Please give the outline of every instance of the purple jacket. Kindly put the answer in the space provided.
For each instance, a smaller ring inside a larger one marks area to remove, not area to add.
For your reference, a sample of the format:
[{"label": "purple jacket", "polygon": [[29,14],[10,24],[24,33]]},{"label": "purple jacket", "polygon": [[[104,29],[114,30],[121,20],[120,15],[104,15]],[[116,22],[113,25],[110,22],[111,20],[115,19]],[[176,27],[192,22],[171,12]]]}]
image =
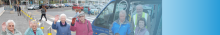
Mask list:
[{"label": "purple jacket", "polygon": [[139,32],[139,30],[141,28],[137,27],[136,27],[135,31],[135,35],[149,35],[149,32],[145,26],[143,30],[142,28]]},{"label": "purple jacket", "polygon": [[90,21],[86,20],[83,24],[81,21],[77,20],[76,21],[74,25],[75,26],[70,26],[70,30],[72,31],[76,31],[76,35],[93,35],[93,32]]}]

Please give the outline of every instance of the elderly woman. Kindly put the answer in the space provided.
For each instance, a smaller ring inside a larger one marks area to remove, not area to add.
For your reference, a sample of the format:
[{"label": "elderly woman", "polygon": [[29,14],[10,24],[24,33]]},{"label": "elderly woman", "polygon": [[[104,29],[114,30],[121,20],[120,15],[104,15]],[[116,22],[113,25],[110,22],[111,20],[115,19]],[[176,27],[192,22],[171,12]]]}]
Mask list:
[{"label": "elderly woman", "polygon": [[[52,24],[52,28],[57,30],[57,31],[56,35],[71,35],[70,26],[66,21],[66,15],[65,14],[61,14],[59,19],[58,15],[55,16],[55,19],[53,23]],[[57,23],[58,19],[62,20],[59,22],[58,21]]]},{"label": "elderly woman", "polygon": [[149,32],[145,26],[147,25],[146,22],[145,18],[140,18],[138,21],[135,31],[135,35],[149,35]]},{"label": "elderly woman", "polygon": [[86,20],[85,18],[85,14],[84,13],[80,13],[78,17],[79,19],[78,21],[77,19],[75,23],[71,23],[70,31],[71,30],[72,31],[76,31],[76,35],[93,35],[93,32],[90,21]]},{"label": "elderly woman", "polygon": [[39,28],[36,27],[38,26],[36,21],[32,21],[30,22],[29,20],[29,25],[30,27],[25,31],[24,35],[44,35],[43,31]]},{"label": "elderly woman", "polygon": [[[14,28],[15,26],[15,22],[12,20],[8,20],[5,24],[5,21],[2,25],[2,31],[1,35],[22,35],[21,32]],[[6,30],[6,28],[7,28],[7,29]]]}]

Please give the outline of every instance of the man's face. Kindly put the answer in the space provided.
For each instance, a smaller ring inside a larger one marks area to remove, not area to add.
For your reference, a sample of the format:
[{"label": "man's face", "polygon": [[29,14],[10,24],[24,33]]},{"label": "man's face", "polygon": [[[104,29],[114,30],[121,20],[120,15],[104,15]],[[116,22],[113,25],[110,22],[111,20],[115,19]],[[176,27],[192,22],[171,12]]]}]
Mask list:
[{"label": "man's face", "polygon": [[32,28],[33,30],[37,30],[37,24],[35,23],[36,24],[32,24]]},{"label": "man's face", "polygon": [[119,17],[120,21],[124,22],[125,20],[125,14],[120,14]]},{"label": "man's face", "polygon": [[137,7],[136,8],[136,12],[139,13],[143,12],[143,8],[139,6]]},{"label": "man's face", "polygon": [[66,19],[66,17],[64,16],[61,17],[61,22],[64,23],[65,23]]},{"label": "man's face", "polygon": [[11,22],[10,22],[7,27],[8,30],[13,31],[14,31],[14,24]]}]

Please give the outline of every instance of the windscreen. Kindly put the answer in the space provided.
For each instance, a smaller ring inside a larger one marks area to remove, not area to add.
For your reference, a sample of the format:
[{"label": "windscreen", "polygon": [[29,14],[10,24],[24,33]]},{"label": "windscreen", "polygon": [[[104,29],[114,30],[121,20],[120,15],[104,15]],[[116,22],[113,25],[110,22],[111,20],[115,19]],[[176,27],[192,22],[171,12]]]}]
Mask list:
[{"label": "windscreen", "polygon": [[[110,3],[107,7],[103,9],[103,13],[102,11],[99,16],[98,16],[94,22],[94,25],[99,27],[109,29],[109,34],[113,34],[118,33],[123,35],[125,33],[120,33],[121,30],[120,29],[126,30],[126,34],[133,35],[162,35],[162,14],[161,16],[162,12],[162,3],[161,5],[162,1],[160,0],[116,0],[116,2],[114,3]],[[127,28],[124,28],[125,27]]]}]

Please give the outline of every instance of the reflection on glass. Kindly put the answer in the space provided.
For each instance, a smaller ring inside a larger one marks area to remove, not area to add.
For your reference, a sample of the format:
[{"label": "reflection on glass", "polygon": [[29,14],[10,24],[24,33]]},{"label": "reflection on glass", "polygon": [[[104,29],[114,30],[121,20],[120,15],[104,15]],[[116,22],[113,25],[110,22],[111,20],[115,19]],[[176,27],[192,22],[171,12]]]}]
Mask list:
[{"label": "reflection on glass", "polygon": [[99,17],[95,19],[94,24],[96,26],[104,28],[109,29],[110,25],[111,23],[112,25],[113,20],[111,19],[113,19],[112,15],[113,17],[113,13],[112,10],[113,12],[114,2],[110,3],[103,11],[104,12],[100,12],[102,13],[98,16]]}]

